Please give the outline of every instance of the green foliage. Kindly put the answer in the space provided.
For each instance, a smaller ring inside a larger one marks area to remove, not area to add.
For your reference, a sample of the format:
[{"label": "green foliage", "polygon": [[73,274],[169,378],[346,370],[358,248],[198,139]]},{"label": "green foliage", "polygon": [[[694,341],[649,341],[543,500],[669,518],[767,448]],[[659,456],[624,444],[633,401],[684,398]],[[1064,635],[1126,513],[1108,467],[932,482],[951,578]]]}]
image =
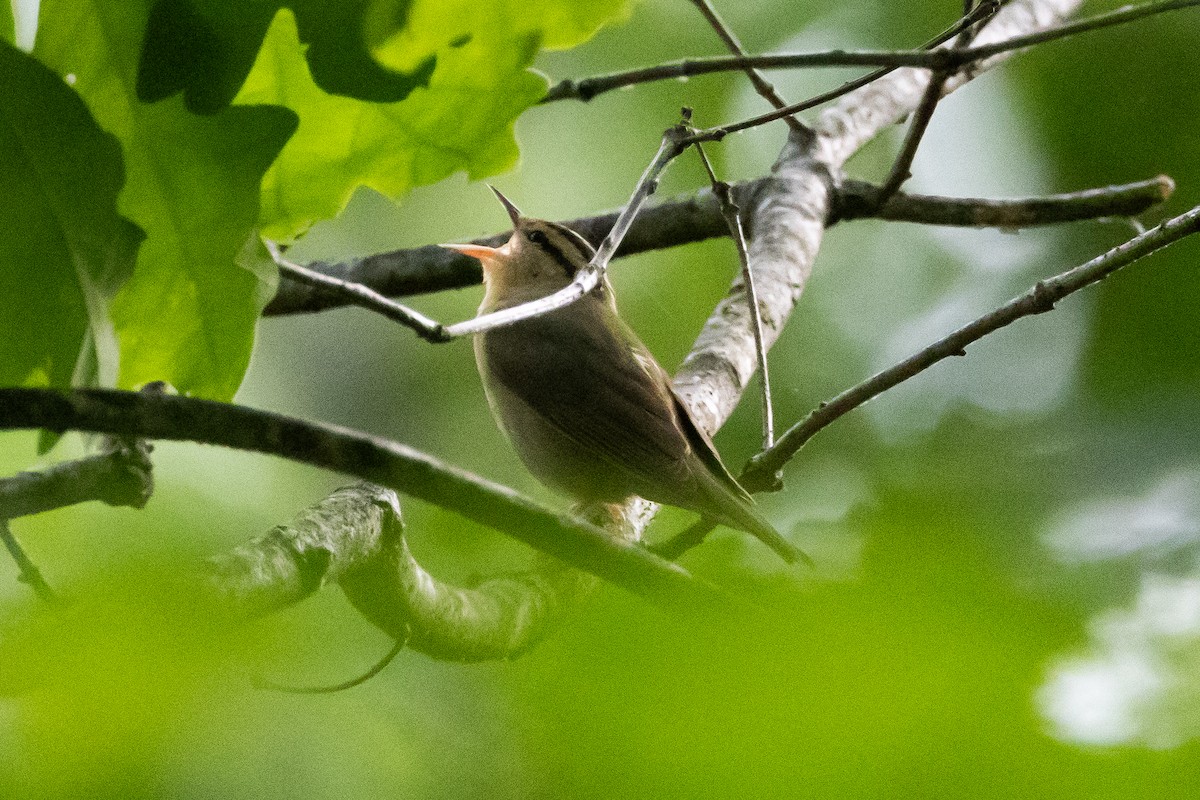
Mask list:
[{"label": "green foliage", "polygon": [[117,212],[117,196],[125,179],[121,150],[115,138],[101,130],[78,96],[53,72],[7,43],[0,42],[0,153],[4,153],[4,168],[0,170],[0,288],[0,306],[8,310],[0,316],[0,384],[15,385],[26,383],[68,386],[77,367],[93,367],[111,383],[115,375],[117,355],[107,303],[132,270],[142,232]]},{"label": "green foliage", "polygon": [[[392,102],[404,99],[413,89],[426,84],[437,58],[428,54],[407,73],[389,71],[376,62],[367,49],[363,16],[371,4],[368,0],[310,0],[237,2],[230,0],[156,0],[149,16],[138,73],[138,97],[153,103],[183,90],[187,108],[198,113],[214,113],[229,104],[247,77],[270,24],[279,9],[288,7],[294,10],[306,49],[306,62],[315,82],[326,92],[379,102]],[[386,23],[403,28],[408,2],[393,2],[386,10]]]},{"label": "green foliage", "polygon": [[427,83],[402,102],[374,105],[327,93],[309,77],[297,32],[304,22],[285,13],[276,18],[257,61],[238,98],[238,102],[285,104],[299,113],[300,127],[264,180],[262,226],[266,234],[287,238],[315,221],[336,215],[357,186],[369,186],[393,198],[462,170],[475,179],[512,167],[519,153],[513,135],[514,120],[544,94],[546,81],[527,70],[542,43],[564,48],[584,40],[602,22],[623,9],[623,0],[601,0],[592,3],[546,2],[531,5],[435,0],[418,0],[408,7],[403,29],[385,38],[375,53],[385,64],[402,68],[430,53],[437,53],[437,65]]},{"label": "green foliage", "polygon": [[[159,442],[154,500],[141,512],[90,505],[13,521],[12,528],[68,607],[40,607],[0,560],[0,797],[173,797],[764,797],[1185,798],[1200,792],[1200,597],[1196,559],[1200,479],[1196,240],[1188,240],[946,362],[821,432],[786,470],[784,491],[761,501],[766,515],[816,558],[817,570],[784,571],[753,539],[718,530],[683,566],[760,604],[761,614],[736,626],[671,616],[607,586],[544,644],[511,663],[461,666],[406,653],[367,685],[330,697],[287,696],[252,689],[253,675],[300,685],[334,683],[359,673],[390,647],[334,590],[231,632],[164,582],[288,518],[340,480],[262,456]],[[404,27],[383,2],[362,12],[372,59],[401,74],[436,56],[428,85],[387,106],[323,93],[309,75],[295,13],[276,16],[237,103],[209,117],[192,116],[181,96],[145,105],[135,91],[149,3],[46,1],[37,55],[74,84],[96,121],[88,141],[121,143],[126,179],[111,159],[77,163],[58,142],[77,126],[38,122],[72,97],[55,79],[20,115],[91,210],[122,230],[121,214],[147,230],[135,273],[113,305],[127,376],[165,377],[224,396],[236,385],[273,272],[251,232],[264,222],[282,236],[320,219],[291,249],[296,260],[331,259],[500,231],[507,219],[485,190],[453,179],[413,191],[402,205],[362,190],[334,220],[348,190],[362,182],[398,194],[461,169],[476,177],[514,164],[514,118],[523,158],[501,187],[532,214],[566,218],[619,204],[682,104],[708,125],[764,109],[741,75],[716,76],[529,109],[545,82],[523,69],[531,60],[558,79],[721,51],[689,2],[643,2],[630,23],[568,53],[543,52],[588,37],[617,3],[402,1]],[[1026,196],[1170,174],[1179,187],[1169,206],[1144,215],[1146,225],[1200,202],[1195,136],[1196,9],[1036,49],[957,92],[939,107],[915,165],[915,191],[980,196]],[[1014,234],[856,221],[829,230],[809,286],[770,361],[781,424],[1033,283],[1127,238],[1126,223],[1089,223]],[[466,343],[429,348],[380,318],[354,310],[262,322],[242,402],[380,433],[532,494],[540,492],[491,422]],[[666,365],[676,364],[738,267],[726,240],[616,261],[612,275],[624,315]],[[766,2],[717,4],[751,51],[914,44],[946,25],[958,6]],[[404,502],[413,551],[435,575],[462,584],[529,564],[530,552],[445,510]],[[77,276],[59,257],[52,265],[54,303],[20,295],[20,331],[33,324],[67,375],[90,319]],[[708,150],[723,179],[753,178],[767,168],[785,136],[782,127],[731,137]],[[757,449],[756,399],[749,396],[717,441],[732,468]],[[0,162],[4,223],[33,214],[32,194],[6,144]],[[471,315],[479,294],[466,291],[417,298],[423,311],[448,321]],[[840,81],[842,73],[771,73],[786,98]],[[0,476],[27,468],[33,433],[0,439]],[[662,193],[692,191],[706,179],[686,157],[667,174]],[[879,178],[895,142],[886,139],[850,166],[855,177]],[[650,532],[662,537],[692,520],[668,511]],[[6,138],[14,94],[0,96]],[[0,282],[15,268],[5,249]]]},{"label": "green foliage", "polygon": [[[83,3],[49,0],[43,4],[34,56],[69,81],[101,127],[120,142],[127,177],[116,207],[147,234],[133,270],[112,267],[95,302],[83,303],[77,281],[61,281],[74,268],[60,250],[39,249],[41,259],[58,259],[50,270],[22,257],[37,283],[10,269],[15,305],[39,309],[36,325],[11,338],[22,354],[5,361],[2,374],[9,383],[21,380],[35,367],[58,385],[70,382],[86,324],[105,351],[98,374],[88,342],[75,383],[105,382],[126,388],[161,379],[187,393],[221,399],[233,397],[248,365],[259,312],[274,284],[274,269],[262,259],[238,259],[259,229],[282,239],[340,210],[354,187],[368,184],[394,197],[463,169],[476,178],[510,167],[518,157],[512,122],[542,95],[546,81],[527,71],[542,42],[561,47],[576,44],[624,8],[623,0],[576,4],[552,0],[521,9],[431,2],[326,3],[314,0],[281,3],[234,3],[217,0],[92,0]],[[40,131],[58,125],[51,105],[36,115]],[[15,160],[2,178],[15,184],[25,181]],[[112,344],[114,331],[119,347],[119,373]],[[96,192],[98,202],[112,198],[113,191]],[[74,184],[87,195],[87,177]]]},{"label": "green foliage", "polygon": [[74,76],[74,88],[90,107],[99,124],[122,142],[128,182],[119,199],[119,209],[147,233],[134,273],[114,299],[112,313],[121,350],[120,386],[132,387],[151,380],[166,380],[183,392],[229,399],[239,384],[249,358],[257,315],[256,280],[233,260],[256,225],[259,179],[295,126],[294,115],[281,108],[232,108],[206,118],[189,113],[178,99],[152,105],[139,102],[134,91],[140,41],[145,23],[135,4],[102,0],[92,3],[56,2],[44,2],[34,55],[60,74]]},{"label": "green foliage", "polygon": [[14,28],[14,18],[11,3],[0,3],[0,39],[11,44],[14,40],[15,31]]}]

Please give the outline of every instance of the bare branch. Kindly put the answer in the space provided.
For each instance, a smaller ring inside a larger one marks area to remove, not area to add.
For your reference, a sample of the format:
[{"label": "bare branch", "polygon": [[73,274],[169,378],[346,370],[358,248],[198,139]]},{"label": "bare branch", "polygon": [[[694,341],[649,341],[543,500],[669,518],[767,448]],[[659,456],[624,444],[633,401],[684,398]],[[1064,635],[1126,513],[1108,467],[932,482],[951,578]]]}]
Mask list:
[{"label": "bare branch", "polygon": [[[747,69],[781,69],[874,66],[887,69],[855,80],[855,86],[861,86],[897,67],[921,67],[931,69],[949,69],[1007,52],[1115,25],[1126,24],[1147,16],[1200,5],[1200,0],[1161,0],[1120,9],[1008,40],[965,49],[954,55],[946,51],[929,52],[920,50],[878,51],[849,51],[840,49],[816,52],[686,59],[653,66],[577,79],[566,79],[551,87],[541,102],[545,103],[569,99],[587,101],[612,90],[645,83],[686,78]],[[803,108],[784,106],[791,113],[818,105],[844,93],[839,90],[834,94],[804,101]],[[938,37],[943,43],[980,20],[974,20]]]},{"label": "bare branch", "polygon": [[932,75],[913,117],[900,150],[887,176],[879,188],[876,203],[881,204],[891,198],[911,176],[910,170],[921,140],[925,133],[942,94],[942,89],[952,73],[945,71],[936,71]]},{"label": "bare branch", "polygon": [[[1148,180],[1045,197],[1002,200],[939,197],[898,193],[881,207],[875,207],[876,186],[860,181],[846,180],[836,187],[829,224],[852,219],[875,218],[924,224],[1012,229],[1107,217],[1124,217],[1139,214],[1170,196],[1175,185],[1167,176]],[[367,286],[382,294],[405,296],[477,285],[482,281],[479,261],[436,246],[398,250],[332,264],[317,262],[308,269],[352,283]],[[646,208],[635,220],[617,252],[618,257],[730,235],[718,202],[708,187],[691,196]],[[338,292],[315,291],[300,283],[285,279],[264,314],[275,315],[315,312],[348,304],[350,297]],[[561,222],[597,246],[612,228],[617,212]],[[755,196],[762,192],[770,177],[733,184],[736,196]],[[498,234],[472,241],[493,247],[502,244],[507,234]]]},{"label": "bare branch", "polygon": [[[848,51],[839,49],[823,52],[688,59],[655,66],[574,80],[565,80],[552,87],[541,102],[545,103],[565,99],[589,100],[606,92],[643,83],[723,72],[744,70],[748,67],[768,69],[816,67],[878,66],[883,68],[801,103],[779,108],[804,110],[836,98],[899,67],[928,67],[947,66],[945,57],[930,53],[923,49],[894,51]],[[928,42],[924,47],[929,48],[945,42],[995,13],[995,4],[986,4]]]},{"label": "bare branch", "polygon": [[[744,58],[746,54],[736,36],[724,22],[708,0],[691,0],[733,54]],[[758,70],[751,66],[745,66],[743,70],[759,95],[765,99],[776,109],[789,105],[776,91],[774,87]],[[790,115],[783,118],[787,125],[799,135],[810,132],[807,127],[795,116]]]},{"label": "bare branch", "polygon": [[916,375],[947,357],[965,355],[965,348],[987,335],[1023,317],[1050,311],[1064,297],[1102,280],[1123,267],[1200,230],[1200,205],[1140,235],[1077,267],[1034,285],[1031,289],[991,312],[969,323],[910,357],[824,403],[782,436],[776,445],[755,457],[742,475],[742,479],[752,485],[760,485],[763,475],[772,475],[788,462],[813,435],[840,417],[883,392]]},{"label": "bare branch", "polygon": [[368,620],[412,649],[446,660],[469,661],[509,658],[539,641],[571,602],[597,585],[596,577],[547,558],[536,573],[493,578],[469,590],[436,580],[415,561],[407,547],[398,496],[392,490],[366,483],[342,488],[297,515],[293,521],[209,561],[209,582],[237,614],[256,616],[276,611],[300,601],[326,585],[337,583]]},{"label": "bare branch", "polygon": [[1128,184],[1039,197],[998,200],[975,198],[953,198],[897,193],[880,208],[873,203],[879,187],[860,181],[847,180],[841,185],[831,223],[867,217],[887,220],[949,226],[978,227],[995,227],[1008,230],[1102,218],[1135,216],[1168,199],[1174,191],[1174,182],[1166,175]]},{"label": "bare branch", "polygon": [[0,536],[19,570],[18,580],[29,585],[38,597],[47,603],[55,603],[58,599],[56,594],[44,579],[40,571],[29,557],[11,531],[8,520],[0,517]]},{"label": "bare branch", "polygon": [[413,309],[389,299],[367,286],[327,275],[292,262],[284,257],[276,243],[269,240],[264,240],[265,245],[281,274],[307,285],[323,289],[344,299],[350,303],[371,310],[412,329],[422,338],[432,343],[447,342],[450,338],[441,324]]},{"label": "bare branch", "polygon": [[[761,415],[764,449],[771,447],[774,441],[774,418],[767,355],[764,341],[758,297],[750,262],[739,208],[734,198],[729,184],[719,180],[701,144],[697,143],[695,147],[709,176],[713,192],[720,200],[722,212],[734,242],[745,287],[756,351],[761,389]],[[808,130],[799,131],[798,136],[808,136]]]},{"label": "bare branch", "polygon": [[319,424],[235,405],[175,396],[155,396],[110,390],[72,390],[2,388],[0,392],[0,429],[34,428],[93,431],[155,439],[188,440],[277,455],[377,483],[452,510],[641,595],[666,602],[721,604],[725,595],[676,566],[655,557],[634,542],[623,540],[567,514],[550,511],[508,488],[490,482],[399,443],[334,426]]},{"label": "bare branch", "polygon": [[144,507],[153,490],[152,467],[148,457],[149,447],[143,444],[131,447],[121,442],[111,441],[100,454],[55,465],[39,472],[22,472],[10,478],[0,479],[0,518],[9,519],[35,514],[88,501],[98,500],[112,506]]},{"label": "bare branch", "polygon": [[[772,178],[759,193],[740,199],[739,205],[747,211],[750,259],[756,267],[765,346],[773,344],[805,287],[819,249],[842,164],[867,141],[917,107],[928,80],[926,70],[899,70],[847,97],[819,117],[816,140],[810,144],[790,141],[774,168]],[[751,319],[745,310],[744,285],[739,276],[727,297],[716,307],[674,383],[699,422],[707,431],[714,431],[737,404],[757,365]],[[994,17],[980,35],[1011,36],[1055,23],[1072,5],[1066,0],[1014,0]],[[960,75],[949,86],[961,85],[966,79]]]},{"label": "bare branch", "polygon": [[688,128],[679,125],[665,131],[659,149],[639,180],[627,204],[616,218],[587,267],[580,270],[569,285],[548,296],[449,325],[444,325],[408,307],[391,300],[365,284],[324,274],[284,259],[274,242],[266,242],[272,257],[283,273],[297,281],[318,288],[327,295],[340,295],[343,303],[362,306],[407,326],[430,343],[441,343],[508,325],[570,305],[594,289],[600,282],[608,265],[647,199],[656,191],[661,172],[685,149],[677,143],[687,134]]}]

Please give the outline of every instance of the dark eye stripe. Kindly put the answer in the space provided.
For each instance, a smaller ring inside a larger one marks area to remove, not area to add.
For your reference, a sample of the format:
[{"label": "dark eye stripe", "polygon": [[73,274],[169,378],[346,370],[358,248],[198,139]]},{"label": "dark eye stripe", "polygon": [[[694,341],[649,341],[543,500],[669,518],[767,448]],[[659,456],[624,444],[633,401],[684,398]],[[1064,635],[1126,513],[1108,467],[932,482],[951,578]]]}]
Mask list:
[{"label": "dark eye stripe", "polygon": [[[525,238],[552,257],[560,266],[569,278],[573,278],[581,265],[572,261],[554,241],[553,243],[543,230],[535,228],[525,233]],[[564,236],[568,243],[578,252],[582,255],[579,244],[570,237],[578,235],[561,226],[551,223],[546,224],[557,233],[567,231],[572,236]],[[585,255],[584,262],[590,260],[591,253]]]},{"label": "dark eye stripe", "polygon": [[552,222],[548,222],[547,225],[566,239],[582,258],[586,262],[590,261],[595,254],[595,250],[587,240],[575,231],[565,226]]}]

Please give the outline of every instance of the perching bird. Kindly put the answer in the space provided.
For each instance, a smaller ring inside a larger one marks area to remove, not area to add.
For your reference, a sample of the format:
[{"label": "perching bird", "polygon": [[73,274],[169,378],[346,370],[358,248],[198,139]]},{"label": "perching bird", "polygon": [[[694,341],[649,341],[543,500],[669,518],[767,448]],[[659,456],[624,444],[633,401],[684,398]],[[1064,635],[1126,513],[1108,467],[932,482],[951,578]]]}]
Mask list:
[{"label": "perching bird", "polygon": [[[707,518],[753,534],[791,563],[803,555],[756,512],[752,499],[725,468],[709,437],[699,429],[671,386],[669,377],[636,335],[619,317],[608,279],[570,306],[474,336],[476,360],[491,411],[529,470],[546,485],[581,502],[619,503],[633,496],[695,511]],[[567,286],[594,255],[593,247],[579,234],[557,223],[524,217],[510,201],[493,188],[514,223],[513,236],[500,248],[472,245],[445,245],[482,261],[486,291],[478,313],[483,314],[541,298]]]}]

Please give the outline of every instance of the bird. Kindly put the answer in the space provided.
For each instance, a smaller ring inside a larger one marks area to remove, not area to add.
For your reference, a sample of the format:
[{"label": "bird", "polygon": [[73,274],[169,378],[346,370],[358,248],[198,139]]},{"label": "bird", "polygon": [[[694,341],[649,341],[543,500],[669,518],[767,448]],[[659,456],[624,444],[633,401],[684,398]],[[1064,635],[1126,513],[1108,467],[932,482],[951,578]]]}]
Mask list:
[{"label": "bird", "polygon": [[[568,306],[501,327],[474,334],[475,357],[491,413],[529,471],[548,487],[578,502],[621,503],[634,496],[700,513],[703,518],[753,534],[790,564],[805,556],[762,517],[752,499],[723,464],[710,438],[700,429],[671,384],[670,377],[631,328],[619,316],[611,285],[605,277],[592,291]],[[524,216],[499,190],[491,188],[510,216],[514,232],[503,246],[496,248],[473,244],[442,245],[481,261],[485,288],[479,316],[539,299],[567,286],[596,253],[586,238],[562,224]]]}]

